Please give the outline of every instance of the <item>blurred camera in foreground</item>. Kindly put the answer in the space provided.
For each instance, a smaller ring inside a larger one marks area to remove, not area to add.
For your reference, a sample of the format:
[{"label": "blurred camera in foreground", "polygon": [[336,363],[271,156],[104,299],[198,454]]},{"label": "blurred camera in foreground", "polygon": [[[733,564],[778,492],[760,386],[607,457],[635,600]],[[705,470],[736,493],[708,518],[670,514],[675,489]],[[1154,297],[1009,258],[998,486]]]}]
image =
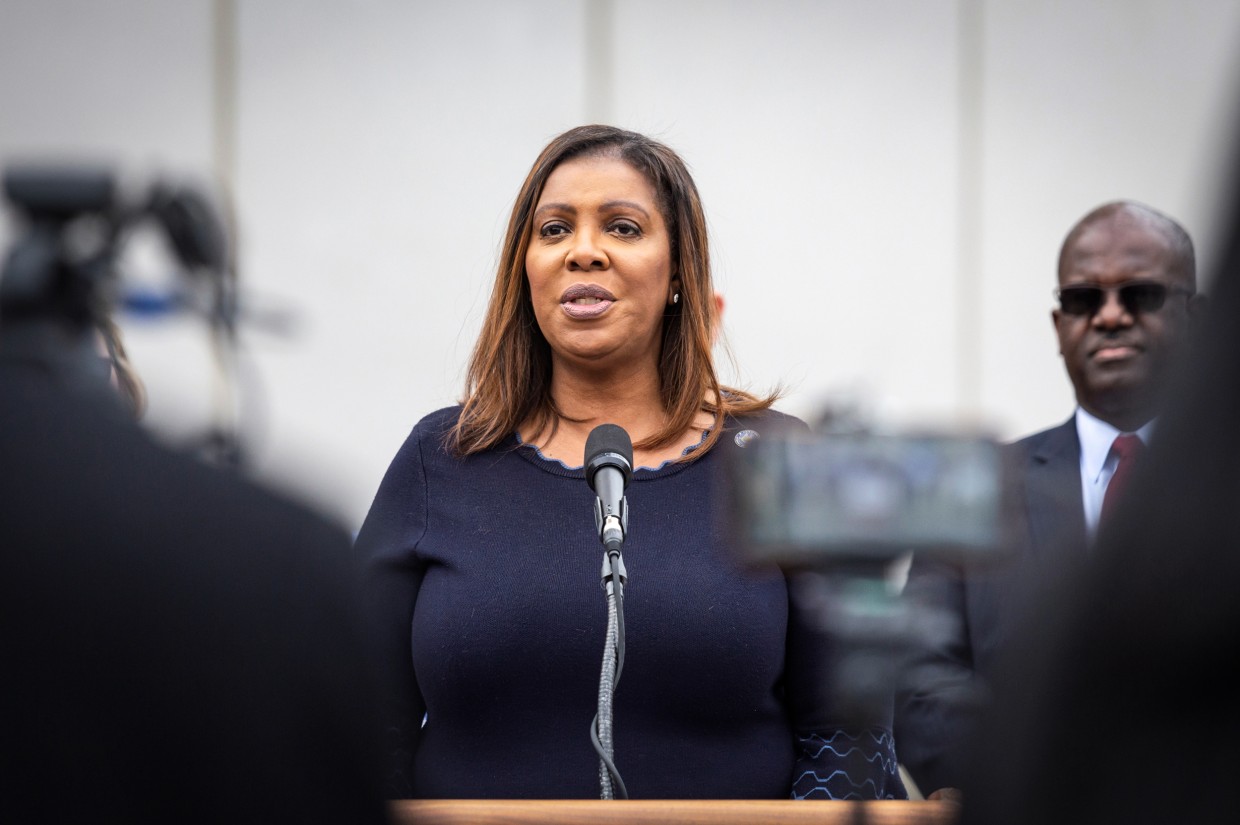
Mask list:
[{"label": "blurred camera in foreground", "polygon": [[741,557],[756,563],[772,562],[785,567],[816,569],[883,565],[913,551],[964,562],[988,562],[1004,549],[1007,502],[1003,455],[1000,445],[989,438],[947,434],[883,434],[867,432],[812,433],[798,429],[765,434],[734,454],[729,466],[729,529]]},{"label": "blurred camera in foreground", "polygon": [[725,469],[725,531],[735,554],[743,563],[759,566],[774,564],[788,571],[803,614],[795,618],[822,634],[831,651],[832,666],[823,672],[823,685],[841,714],[866,722],[890,717],[893,690],[909,649],[938,622],[951,620],[901,598],[902,577],[913,554],[923,554],[954,565],[997,565],[1010,556],[1016,500],[1009,479],[1006,454],[999,442],[983,435],[961,432],[877,432],[860,426],[836,427],[814,432],[804,428],[771,429],[731,453]]}]

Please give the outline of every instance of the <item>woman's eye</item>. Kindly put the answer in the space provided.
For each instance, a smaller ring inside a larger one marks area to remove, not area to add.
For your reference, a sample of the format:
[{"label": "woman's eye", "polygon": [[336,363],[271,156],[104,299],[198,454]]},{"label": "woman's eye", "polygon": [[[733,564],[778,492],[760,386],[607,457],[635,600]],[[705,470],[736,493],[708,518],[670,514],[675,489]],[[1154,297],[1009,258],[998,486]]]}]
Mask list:
[{"label": "woman's eye", "polygon": [[568,227],[560,222],[551,222],[541,226],[539,230],[539,236],[543,238],[551,238],[561,236],[568,233]]},{"label": "woman's eye", "polygon": [[629,221],[617,221],[612,225],[611,230],[622,237],[637,237],[641,235],[641,230],[639,226]]}]

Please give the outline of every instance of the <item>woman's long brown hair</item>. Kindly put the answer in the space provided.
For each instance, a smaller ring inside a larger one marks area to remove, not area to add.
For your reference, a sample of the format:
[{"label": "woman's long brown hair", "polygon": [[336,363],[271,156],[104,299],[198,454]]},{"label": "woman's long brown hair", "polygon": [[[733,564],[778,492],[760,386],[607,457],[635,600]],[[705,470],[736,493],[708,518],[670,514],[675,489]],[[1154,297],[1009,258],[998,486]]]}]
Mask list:
[{"label": "woman's long brown hair", "polygon": [[703,410],[713,416],[714,423],[702,446],[683,458],[690,461],[705,454],[721,436],[725,416],[763,411],[775,403],[777,392],[763,398],[719,383],[711,354],[719,321],[712,281],[705,218],[698,191],[682,159],[671,148],[640,134],[602,125],[586,125],[569,130],[552,140],[535,161],[515,200],[487,313],[467,371],[465,400],[457,424],[448,434],[449,446],[461,456],[497,447],[527,420],[537,432],[553,431],[562,414],[551,395],[551,351],[534,315],[525,267],[534,209],[548,177],[563,161],[588,156],[612,156],[624,160],[644,175],[654,188],[670,235],[673,271],[680,281],[681,301],[668,307],[664,316],[659,369],[660,393],[666,421],[662,429],[634,446],[641,448],[661,447],[683,436]]}]

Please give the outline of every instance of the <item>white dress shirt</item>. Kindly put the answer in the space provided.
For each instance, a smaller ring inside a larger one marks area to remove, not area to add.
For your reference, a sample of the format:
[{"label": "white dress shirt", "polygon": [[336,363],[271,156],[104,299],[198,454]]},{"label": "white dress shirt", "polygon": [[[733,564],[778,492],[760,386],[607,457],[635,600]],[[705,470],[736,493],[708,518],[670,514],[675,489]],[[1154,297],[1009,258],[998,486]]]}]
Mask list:
[{"label": "white dress shirt", "polygon": [[[1118,457],[1111,455],[1112,444],[1121,431],[1078,407],[1074,416],[1081,448],[1080,465],[1083,499],[1087,536],[1092,540],[1096,532],[1105,493],[1118,463]],[[1135,432],[1145,445],[1149,444],[1155,421],[1150,421]]]}]

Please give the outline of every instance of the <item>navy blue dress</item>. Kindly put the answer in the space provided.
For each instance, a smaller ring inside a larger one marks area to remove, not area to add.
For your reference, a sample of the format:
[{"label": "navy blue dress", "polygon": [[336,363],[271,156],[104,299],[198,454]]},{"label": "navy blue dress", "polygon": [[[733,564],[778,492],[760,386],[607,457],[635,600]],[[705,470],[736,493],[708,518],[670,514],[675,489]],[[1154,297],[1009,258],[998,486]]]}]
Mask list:
[{"label": "navy blue dress", "polygon": [[[598,760],[588,735],[596,708],[608,610],[599,578],[603,554],[593,521],[593,495],[581,470],[547,458],[515,437],[499,448],[461,459],[448,453],[443,441],[460,410],[448,407],[419,421],[389,468],[356,542],[368,565],[367,594],[378,651],[391,672],[395,695],[388,728],[392,758],[389,793],[393,798],[598,798]],[[629,579],[624,596],[626,659],[614,703],[615,760],[631,798],[880,798],[903,797],[888,724],[844,732],[821,699],[823,646],[790,609],[788,582],[778,569],[750,570],[724,552],[715,515],[716,472],[724,450],[739,449],[730,429],[762,429],[764,421],[787,417],[774,414],[731,424],[715,449],[697,461],[636,470],[627,491],[631,519],[623,553]]]}]

